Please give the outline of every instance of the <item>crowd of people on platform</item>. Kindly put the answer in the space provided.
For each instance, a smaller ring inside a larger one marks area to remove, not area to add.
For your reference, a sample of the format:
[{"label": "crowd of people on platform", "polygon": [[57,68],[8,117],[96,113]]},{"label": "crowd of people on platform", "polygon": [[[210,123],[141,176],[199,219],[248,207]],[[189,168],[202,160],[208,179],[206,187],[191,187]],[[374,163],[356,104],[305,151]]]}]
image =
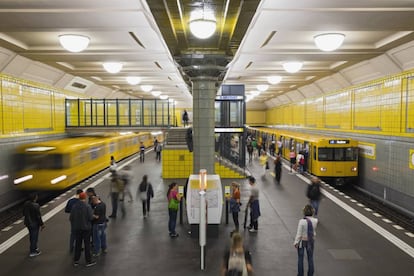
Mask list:
[{"label": "crowd of people on platform", "polygon": [[[111,157],[109,169],[111,173],[109,191],[112,207],[112,211],[108,218],[106,205],[103,201],[95,192],[94,188],[88,188],[85,193],[82,189],[76,190],[76,195],[67,202],[65,212],[69,214],[69,219],[71,228],[69,240],[69,249],[73,256],[73,265],[78,266],[83,249],[87,267],[95,265],[97,256],[107,253],[106,229],[109,218],[117,218],[119,208],[125,217],[125,199],[129,198],[129,203],[134,200],[131,190],[132,175],[130,171],[130,166],[125,166],[122,170],[118,171],[115,159]],[[304,256],[306,251],[308,263],[308,275],[313,275],[314,271],[313,255],[319,205],[322,196],[320,178],[312,177],[306,191],[309,202],[303,209],[303,218],[299,220],[296,234],[293,243],[298,255],[298,276],[304,275]],[[228,199],[235,228],[231,233],[231,240],[230,247],[224,254],[221,270],[221,275],[249,275],[253,274],[252,257],[250,252],[243,244],[243,240],[240,231],[239,213],[241,212],[241,188],[239,183],[232,182],[230,195]],[[25,224],[29,231],[30,251],[28,256],[33,257],[41,254],[37,244],[39,233],[45,226],[40,213],[40,207],[37,202],[38,196],[34,193],[25,204],[23,210]],[[243,227],[247,228],[249,232],[257,234],[259,230],[259,219],[261,215],[259,199],[259,187],[255,178],[251,175],[248,179],[250,188],[248,201],[245,208],[245,217]],[[176,231],[176,223],[178,210],[182,196],[178,191],[178,184],[174,182],[169,185],[167,193],[168,211],[169,216],[168,225],[169,236],[176,239],[179,235]],[[154,195],[154,189],[145,174],[137,188],[136,199],[142,200],[142,210],[144,219],[150,215],[150,202]],[[282,165],[280,154],[277,154],[274,161],[275,177],[276,182],[280,184]],[[259,158],[260,164],[264,167],[265,173],[269,168],[269,159],[266,152],[262,150]],[[253,139],[248,143],[253,149],[253,153],[259,148]],[[295,164],[300,163],[301,158],[292,155],[290,160],[295,159]],[[250,216],[250,223],[247,224],[248,213]]]}]

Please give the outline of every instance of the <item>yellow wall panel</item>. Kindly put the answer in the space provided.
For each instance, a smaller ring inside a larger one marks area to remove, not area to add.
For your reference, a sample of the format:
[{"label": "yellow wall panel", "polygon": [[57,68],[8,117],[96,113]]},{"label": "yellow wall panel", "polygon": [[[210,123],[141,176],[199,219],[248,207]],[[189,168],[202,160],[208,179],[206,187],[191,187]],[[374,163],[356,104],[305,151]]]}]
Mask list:
[{"label": "yellow wall panel", "polygon": [[266,112],[264,111],[246,111],[246,124],[249,125],[262,125],[266,124]]},{"label": "yellow wall panel", "polygon": [[351,129],[351,91],[345,91],[343,92],[325,96],[325,128],[342,129]]}]

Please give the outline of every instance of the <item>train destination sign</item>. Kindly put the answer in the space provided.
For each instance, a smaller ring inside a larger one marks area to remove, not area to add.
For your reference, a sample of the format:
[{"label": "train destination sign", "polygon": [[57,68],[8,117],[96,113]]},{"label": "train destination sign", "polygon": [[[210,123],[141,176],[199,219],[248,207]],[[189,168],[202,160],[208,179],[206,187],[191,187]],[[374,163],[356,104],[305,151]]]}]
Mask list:
[{"label": "train destination sign", "polygon": [[348,140],[329,140],[329,144],[349,144],[350,141]]}]

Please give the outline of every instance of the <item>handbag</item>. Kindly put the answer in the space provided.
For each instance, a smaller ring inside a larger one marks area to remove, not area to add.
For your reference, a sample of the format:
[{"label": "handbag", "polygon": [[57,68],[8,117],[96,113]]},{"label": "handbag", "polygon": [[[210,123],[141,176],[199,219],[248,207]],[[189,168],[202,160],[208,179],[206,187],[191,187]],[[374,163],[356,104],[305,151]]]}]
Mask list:
[{"label": "handbag", "polygon": [[146,189],[144,192],[140,192],[140,198],[143,202],[144,201],[148,199],[148,188],[150,184],[148,183],[147,182]]},{"label": "handbag", "polygon": [[179,205],[179,201],[177,199],[171,198],[173,199],[170,199],[168,206],[168,208],[174,210],[178,210]]}]

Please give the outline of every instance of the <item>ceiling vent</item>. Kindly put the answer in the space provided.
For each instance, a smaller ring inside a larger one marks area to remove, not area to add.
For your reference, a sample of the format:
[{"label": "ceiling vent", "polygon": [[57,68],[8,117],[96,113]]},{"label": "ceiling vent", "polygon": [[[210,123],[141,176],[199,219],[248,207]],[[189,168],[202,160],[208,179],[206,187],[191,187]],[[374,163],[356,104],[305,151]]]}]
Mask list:
[{"label": "ceiling vent", "polygon": [[85,93],[88,89],[93,83],[89,81],[78,77],[74,77],[64,88],[66,90],[67,90],[79,93]]}]

